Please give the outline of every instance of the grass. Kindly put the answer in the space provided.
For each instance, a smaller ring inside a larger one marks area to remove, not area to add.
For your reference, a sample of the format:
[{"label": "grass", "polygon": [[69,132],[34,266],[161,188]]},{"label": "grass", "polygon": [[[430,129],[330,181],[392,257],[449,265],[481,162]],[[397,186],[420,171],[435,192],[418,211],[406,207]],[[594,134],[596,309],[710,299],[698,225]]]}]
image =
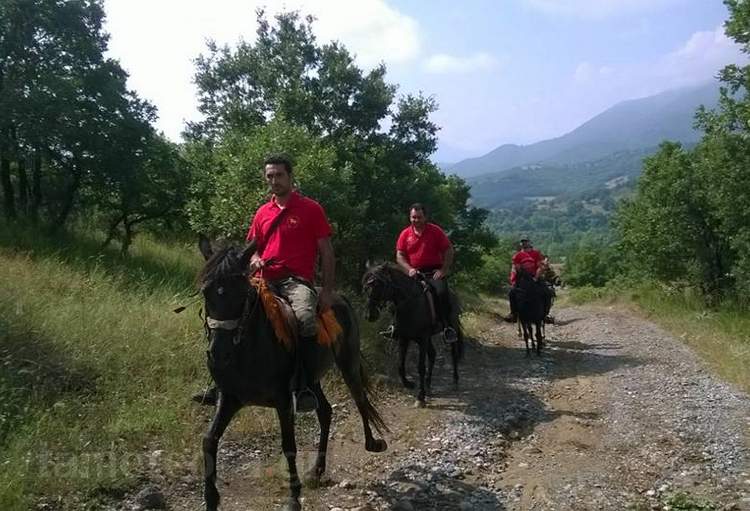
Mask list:
[{"label": "grass", "polygon": [[0,228],[0,424],[0,446],[4,451],[4,460],[0,467],[0,510],[28,509],[39,499],[64,502],[64,508],[76,508],[98,495],[117,495],[141,479],[152,452],[161,448],[177,454],[171,461],[177,464],[189,463],[198,437],[196,411],[187,405],[186,396],[206,379],[200,323],[194,309],[177,316],[170,311],[192,291],[192,277],[201,262],[196,250],[179,243],[157,243],[144,237],[138,239],[131,257],[123,258],[115,252],[100,252],[97,237],[83,235],[37,240],[28,230]]},{"label": "grass", "polygon": [[732,304],[726,304],[713,308],[707,308],[697,295],[686,292],[679,292],[672,288],[641,285],[625,289],[617,287],[592,288],[588,287],[571,290],[570,299],[573,303],[618,303],[629,307],[660,325],[690,346],[724,379],[735,384],[746,392],[750,392],[750,372],[746,371],[750,363],[750,313]]},{"label": "grass", "polygon": [[[83,230],[51,238],[40,236],[32,229],[0,225],[0,450],[0,509],[6,511],[27,510],[43,501],[60,510],[98,509],[159,474],[176,476],[200,472],[200,442],[209,412],[191,404],[188,396],[209,382],[205,364],[205,341],[197,303],[178,316],[171,310],[192,301],[193,279],[202,262],[194,243],[159,240],[139,235],[126,258],[116,250],[101,251],[102,234]],[[276,432],[276,419],[273,411],[254,408],[241,412],[230,428],[229,436]],[[385,324],[361,323],[365,360],[371,374],[390,362],[375,332]],[[333,400],[346,398],[339,377],[334,376],[325,382],[327,393]],[[310,421],[302,421],[301,427],[317,427]]]}]

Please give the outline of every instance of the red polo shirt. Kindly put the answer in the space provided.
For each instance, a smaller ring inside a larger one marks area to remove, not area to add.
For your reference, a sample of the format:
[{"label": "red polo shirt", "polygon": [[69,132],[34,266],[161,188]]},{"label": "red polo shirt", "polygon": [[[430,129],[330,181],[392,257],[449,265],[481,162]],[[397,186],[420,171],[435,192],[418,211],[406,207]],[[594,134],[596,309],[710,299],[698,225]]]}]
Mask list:
[{"label": "red polo shirt", "polygon": [[[512,260],[513,265],[519,266],[521,267],[533,276],[535,276],[541,263],[544,259],[543,255],[539,250],[533,249],[527,251],[523,250],[518,251],[513,257]],[[511,271],[510,279],[511,284],[515,284],[516,276],[515,271]]]},{"label": "red polo shirt", "polygon": [[417,234],[412,225],[408,225],[400,234],[396,246],[397,250],[403,253],[409,265],[419,270],[438,268],[442,266],[444,252],[451,247],[451,243],[444,231],[438,226],[431,223],[427,223],[421,234]]},{"label": "red polo shirt", "polygon": [[[262,277],[269,280],[275,280],[293,275],[312,281],[314,277],[314,271],[318,249],[317,240],[331,236],[332,231],[322,207],[315,201],[292,191],[289,201],[283,210],[276,202],[274,197],[257,210],[247,235],[247,240],[255,239],[258,244],[260,257],[266,260],[273,258],[274,262],[264,267],[261,273]],[[271,234],[267,236],[268,229],[273,221],[283,211],[285,216]]]}]

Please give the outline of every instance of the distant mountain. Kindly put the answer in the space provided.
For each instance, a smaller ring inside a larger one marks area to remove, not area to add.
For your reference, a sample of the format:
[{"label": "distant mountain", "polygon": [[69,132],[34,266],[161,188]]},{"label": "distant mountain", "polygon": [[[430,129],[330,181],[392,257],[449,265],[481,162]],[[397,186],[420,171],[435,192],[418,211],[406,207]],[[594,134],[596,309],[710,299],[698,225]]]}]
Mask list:
[{"label": "distant mountain", "polygon": [[553,200],[557,202],[578,198],[591,192],[617,188],[634,182],[641,171],[643,158],[655,152],[656,147],[616,152],[596,160],[569,164],[532,164],[466,179],[471,188],[472,205],[492,210],[523,207],[529,204],[540,204]]},{"label": "distant mountain", "polygon": [[712,109],[718,102],[718,86],[713,82],[702,86],[668,91],[654,96],[621,102],[593,118],[572,131],[560,137],[524,146],[508,144],[499,147],[481,157],[463,160],[450,167],[447,172],[467,178],[484,174],[502,173],[511,169],[534,164],[561,166],[594,161],[619,152],[639,151],[655,147],[664,140],[678,141],[689,144],[699,141],[701,134],[693,128],[695,110],[702,104]]}]

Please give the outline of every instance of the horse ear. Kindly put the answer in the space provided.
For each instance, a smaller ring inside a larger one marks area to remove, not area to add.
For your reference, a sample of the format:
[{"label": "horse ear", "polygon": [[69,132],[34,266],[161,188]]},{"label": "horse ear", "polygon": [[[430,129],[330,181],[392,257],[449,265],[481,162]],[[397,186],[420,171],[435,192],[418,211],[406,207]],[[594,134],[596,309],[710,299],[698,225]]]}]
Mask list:
[{"label": "horse ear", "polygon": [[208,260],[213,254],[213,249],[210,242],[207,237],[200,233],[198,244],[199,249],[205,260]]},{"label": "horse ear", "polygon": [[247,267],[249,265],[251,257],[255,253],[257,244],[255,239],[251,239],[247,246],[244,249],[240,257],[240,263],[243,268]]}]

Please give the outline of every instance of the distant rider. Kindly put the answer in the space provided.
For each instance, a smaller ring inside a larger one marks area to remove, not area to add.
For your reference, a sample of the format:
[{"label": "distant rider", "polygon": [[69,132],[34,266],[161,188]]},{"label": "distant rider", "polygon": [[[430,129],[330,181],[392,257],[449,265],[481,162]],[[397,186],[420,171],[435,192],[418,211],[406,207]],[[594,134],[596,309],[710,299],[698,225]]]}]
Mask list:
[{"label": "distant rider", "polygon": [[426,208],[423,204],[415,203],[410,207],[409,212],[410,225],[403,229],[398,238],[396,246],[396,259],[398,263],[410,277],[417,278],[421,275],[425,276],[426,280],[435,292],[437,298],[436,311],[439,321],[443,326],[443,331],[446,342],[454,342],[457,338],[457,332],[450,324],[451,306],[448,288],[446,280],[454,257],[454,250],[450,241],[445,233],[438,225],[428,222]]}]

